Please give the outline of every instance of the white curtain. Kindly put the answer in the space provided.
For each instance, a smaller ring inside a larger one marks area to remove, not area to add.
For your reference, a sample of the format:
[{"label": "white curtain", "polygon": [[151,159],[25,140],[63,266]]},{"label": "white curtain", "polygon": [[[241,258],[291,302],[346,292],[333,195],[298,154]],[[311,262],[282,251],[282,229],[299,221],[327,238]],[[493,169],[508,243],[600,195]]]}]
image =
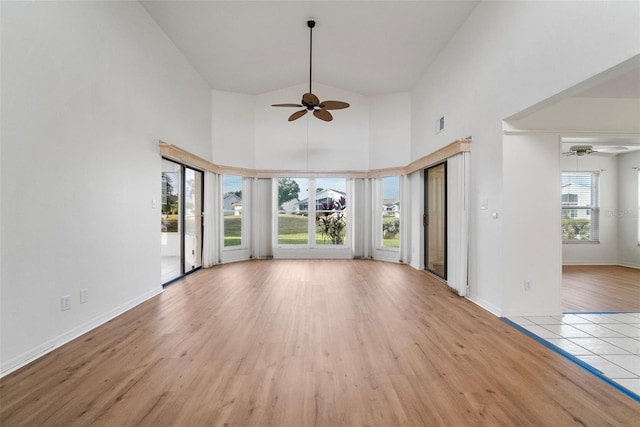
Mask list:
[{"label": "white curtain", "polygon": [[218,214],[220,211],[220,201],[221,197],[219,188],[220,176],[205,170],[204,218],[203,255],[203,267],[207,268],[211,267],[219,262],[219,239]]},{"label": "white curtain", "polygon": [[468,272],[468,243],[469,199],[469,177],[470,153],[464,152],[447,159],[447,173],[448,225],[447,229],[448,237],[447,264],[447,283],[462,296],[467,296]]}]

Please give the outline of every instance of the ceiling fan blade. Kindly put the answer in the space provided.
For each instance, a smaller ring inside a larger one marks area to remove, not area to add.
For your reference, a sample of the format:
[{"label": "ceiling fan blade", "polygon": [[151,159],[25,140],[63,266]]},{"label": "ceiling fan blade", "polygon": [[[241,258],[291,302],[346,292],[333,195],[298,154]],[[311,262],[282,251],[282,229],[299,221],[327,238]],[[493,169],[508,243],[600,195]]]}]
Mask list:
[{"label": "ceiling fan blade", "polygon": [[330,112],[325,109],[322,109],[318,110],[314,110],[313,114],[318,118],[324,121],[330,121],[334,120]]},{"label": "ceiling fan blade", "polygon": [[305,93],[302,98],[303,103],[305,103],[310,104],[314,106],[318,106],[320,102],[319,101],[318,97],[312,93]]},{"label": "ceiling fan blade", "polygon": [[272,106],[277,107],[299,107],[299,108],[303,107],[303,105],[297,104],[272,104]]},{"label": "ceiling fan blade", "polygon": [[320,104],[320,107],[325,109],[328,110],[335,110],[348,108],[351,105],[347,103],[339,101],[325,101]]},{"label": "ceiling fan blade", "polygon": [[301,110],[294,113],[289,117],[288,121],[293,121],[303,116],[307,113],[307,112],[306,108],[305,110]]}]

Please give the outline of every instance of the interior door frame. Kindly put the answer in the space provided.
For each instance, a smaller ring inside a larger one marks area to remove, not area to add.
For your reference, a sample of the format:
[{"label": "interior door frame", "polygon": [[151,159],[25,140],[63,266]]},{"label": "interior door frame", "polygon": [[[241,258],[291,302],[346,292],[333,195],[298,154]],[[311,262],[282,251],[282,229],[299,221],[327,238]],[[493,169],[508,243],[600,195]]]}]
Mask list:
[{"label": "interior door frame", "polygon": [[[447,260],[448,244],[448,211],[447,188],[447,159],[431,165],[424,169],[424,200],[423,215],[424,237],[424,269],[429,272],[447,281],[448,258]],[[444,226],[444,265],[443,274],[439,274],[437,271],[433,270],[428,267],[429,263],[429,219],[429,194],[428,175],[430,170],[440,166],[444,166],[444,219],[443,228]]]}]

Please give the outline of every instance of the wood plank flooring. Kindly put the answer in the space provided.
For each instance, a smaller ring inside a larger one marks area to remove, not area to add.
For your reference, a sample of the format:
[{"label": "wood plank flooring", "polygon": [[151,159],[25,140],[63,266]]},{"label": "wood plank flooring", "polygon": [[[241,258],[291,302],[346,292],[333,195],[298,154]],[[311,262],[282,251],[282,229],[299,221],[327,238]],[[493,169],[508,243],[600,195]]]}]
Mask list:
[{"label": "wood plank flooring", "polygon": [[563,310],[570,312],[624,311],[640,311],[640,270],[621,266],[563,266],[562,298]]},{"label": "wood plank flooring", "polygon": [[364,260],[279,260],[233,263],[198,272],[168,287],[164,293],[1,380],[1,426],[410,426],[525,425],[539,426],[590,425],[634,425],[640,418],[640,404],[446,288],[442,283],[408,266]]}]

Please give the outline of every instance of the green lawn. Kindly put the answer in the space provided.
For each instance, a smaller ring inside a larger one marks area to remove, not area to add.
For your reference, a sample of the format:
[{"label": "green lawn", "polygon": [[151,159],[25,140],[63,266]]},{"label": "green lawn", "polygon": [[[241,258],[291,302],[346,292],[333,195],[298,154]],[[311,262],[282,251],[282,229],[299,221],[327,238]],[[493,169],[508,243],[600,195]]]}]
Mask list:
[{"label": "green lawn", "polygon": [[[278,244],[308,244],[309,241],[307,227],[309,217],[301,215],[279,214],[278,219]],[[317,230],[316,233],[316,244],[331,244],[330,239],[324,238],[321,232]]]},{"label": "green lawn", "polygon": [[399,247],[399,239],[383,239],[383,247]]},{"label": "green lawn", "polygon": [[224,217],[224,247],[237,246],[241,245],[241,215],[231,215]]},{"label": "green lawn", "polygon": [[[387,238],[383,238],[383,247],[399,247],[399,232],[394,234],[387,234]],[[383,225],[397,221],[399,221],[399,218],[392,216],[383,216]]]},{"label": "green lawn", "polygon": [[278,244],[308,244],[308,236],[307,225],[308,217],[300,215],[280,214],[278,216]]},{"label": "green lawn", "polygon": [[[278,244],[308,244],[309,239],[307,229],[308,216],[299,215],[279,214],[278,221]],[[224,217],[224,246],[227,247],[241,245],[241,216],[231,215]],[[383,239],[383,247],[399,247],[399,233],[389,238]],[[321,233],[317,230],[316,235],[316,244],[331,244],[330,239],[324,239]],[[384,217],[382,221],[387,222],[398,220],[394,217]]]},{"label": "green lawn", "polygon": [[178,232],[178,214],[162,214],[161,224],[162,228],[161,227],[162,231],[167,232]]}]

